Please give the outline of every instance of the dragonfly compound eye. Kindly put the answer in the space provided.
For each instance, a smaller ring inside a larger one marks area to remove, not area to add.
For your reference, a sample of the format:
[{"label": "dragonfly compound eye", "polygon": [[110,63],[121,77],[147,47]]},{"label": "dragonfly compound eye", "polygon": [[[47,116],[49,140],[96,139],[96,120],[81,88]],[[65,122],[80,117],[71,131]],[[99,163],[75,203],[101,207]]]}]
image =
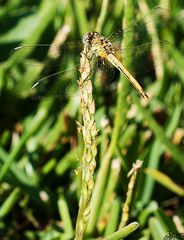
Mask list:
[{"label": "dragonfly compound eye", "polygon": [[88,32],[84,35],[83,39],[83,43],[86,44],[90,44],[91,42],[94,38],[95,37],[99,37],[100,36],[98,32]]},{"label": "dragonfly compound eye", "polygon": [[100,37],[100,34],[97,32],[95,31],[91,34],[93,34],[93,37]]}]

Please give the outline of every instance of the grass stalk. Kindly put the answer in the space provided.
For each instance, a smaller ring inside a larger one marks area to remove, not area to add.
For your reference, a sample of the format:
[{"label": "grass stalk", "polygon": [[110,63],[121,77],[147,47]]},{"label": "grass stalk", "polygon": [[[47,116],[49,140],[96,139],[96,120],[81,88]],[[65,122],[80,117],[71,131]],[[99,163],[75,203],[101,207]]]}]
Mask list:
[{"label": "grass stalk", "polygon": [[119,97],[118,95],[118,103],[117,103],[115,119],[114,126],[112,134],[111,142],[102,162],[102,164],[99,169],[97,177],[96,182],[91,201],[91,211],[90,218],[87,230],[88,234],[93,232],[96,225],[96,223],[98,216],[100,205],[102,200],[103,194],[105,188],[106,180],[108,176],[109,169],[113,154],[115,151],[120,131],[125,122],[127,109],[127,104],[125,100],[126,95],[126,91],[122,91],[122,84],[120,81],[119,85],[118,90]]},{"label": "grass stalk", "polygon": [[128,185],[128,188],[126,200],[123,207],[121,221],[119,227],[119,229],[123,228],[127,224],[129,217],[129,213],[131,201],[132,200],[133,190],[135,186],[136,181],[138,172],[139,171],[141,167],[143,162],[141,160],[137,160],[135,164],[134,162],[132,169],[129,171],[128,176],[129,178],[131,175],[130,181]]},{"label": "grass stalk", "polygon": [[[163,62],[162,55],[161,46],[158,44],[154,45],[153,43],[152,49],[152,53],[154,58],[155,70],[156,75],[158,80],[162,80],[164,76],[164,70],[162,64],[158,64]],[[154,18],[152,18],[151,21],[147,22],[146,25],[147,30],[152,40],[152,42],[159,42],[159,38],[155,23]],[[146,2],[147,1],[139,1],[139,8],[143,16],[148,14],[150,10]]]},{"label": "grass stalk", "polygon": [[89,207],[92,192],[94,185],[94,181],[93,176],[96,165],[96,161],[95,158],[97,153],[96,138],[98,132],[96,126],[94,114],[95,114],[95,103],[92,94],[93,89],[91,81],[89,77],[90,73],[90,63],[88,59],[89,52],[85,45],[81,57],[81,63],[80,67],[81,77],[78,82],[80,90],[81,97],[80,108],[82,114],[83,122],[83,126],[80,126],[83,135],[84,143],[84,148],[82,160],[82,185],[81,194],[79,202],[79,209],[77,218],[76,229],[76,235],[75,239],[78,240],[84,239],[83,238],[90,214],[90,205]]}]

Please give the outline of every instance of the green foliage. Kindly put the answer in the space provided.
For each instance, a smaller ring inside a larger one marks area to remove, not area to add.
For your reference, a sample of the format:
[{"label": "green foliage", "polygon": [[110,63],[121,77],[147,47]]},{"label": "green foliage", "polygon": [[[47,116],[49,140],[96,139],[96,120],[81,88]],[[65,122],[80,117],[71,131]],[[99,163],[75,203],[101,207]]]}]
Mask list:
[{"label": "green foliage", "polygon": [[[149,51],[153,71],[139,71],[148,67],[144,61],[144,57],[140,57],[141,62],[133,62],[137,52],[134,44],[133,52],[127,49],[121,61],[134,70],[136,78],[150,96],[150,103],[145,103],[125,78],[120,78],[118,71],[111,68],[107,71],[93,71],[92,76],[94,80],[94,96],[96,108],[95,117],[98,129],[97,144],[98,149],[94,191],[91,200],[91,213],[85,239],[97,238],[101,236],[105,239],[121,239],[127,235],[126,239],[162,239],[168,232],[172,233],[184,232],[184,209],[182,205],[183,198],[184,144],[184,98],[183,94],[184,82],[184,40],[183,13],[184,3],[180,1],[128,1],[114,0],[116,1],[46,0],[39,1],[1,0],[0,5],[0,114],[1,118],[0,131],[0,239],[46,239],[50,240],[63,239],[74,239],[81,185],[81,161],[84,145],[81,133],[77,132],[78,125],[76,121],[82,124],[80,105],[80,98],[77,87],[77,81],[80,75],[74,66],[79,63],[83,35],[88,31],[97,30],[105,36],[109,36],[113,32],[120,28],[123,20],[126,26],[134,26],[136,33],[135,19],[148,15],[154,7],[164,4],[164,18],[158,23],[153,17],[156,33],[144,27],[148,35],[142,35],[143,42],[151,41],[155,42],[162,41],[161,49],[156,51],[163,61],[154,56],[153,52]],[[133,192],[133,199],[130,204],[129,224],[122,229],[118,230],[129,181],[126,177],[136,159],[143,160],[143,171],[139,172]],[[121,41],[123,36],[125,45],[133,47],[133,30],[127,34],[115,35]],[[106,81],[106,75],[111,77],[111,82]],[[41,79],[36,88],[31,87]],[[64,72],[67,68],[71,71]],[[49,75],[49,79],[43,79]]]}]

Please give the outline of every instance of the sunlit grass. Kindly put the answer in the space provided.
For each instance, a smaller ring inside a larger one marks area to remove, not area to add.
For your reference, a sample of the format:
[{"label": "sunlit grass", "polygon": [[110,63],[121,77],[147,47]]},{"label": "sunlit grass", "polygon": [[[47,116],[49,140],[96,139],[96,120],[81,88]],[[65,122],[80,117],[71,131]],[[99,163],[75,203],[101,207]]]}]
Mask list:
[{"label": "sunlit grass", "polygon": [[[37,3],[33,1],[23,3],[18,1],[3,1],[0,12],[1,30],[0,41],[1,48],[0,83],[0,113],[1,119],[0,130],[0,178],[1,182],[0,195],[0,239],[74,239],[75,229],[82,183],[81,172],[81,162],[84,144],[81,133],[77,131],[78,123],[82,124],[79,95],[61,94],[38,100],[32,100],[29,90],[33,84],[46,75],[52,74],[63,69],[59,62],[50,55],[46,55],[41,61],[43,65],[39,64],[40,58],[30,59],[32,52],[26,51],[22,54],[10,51],[19,45],[54,44],[61,27],[59,45],[63,45],[67,41],[82,40],[83,35],[88,31],[97,30],[107,37],[121,26],[122,20],[128,26],[134,18],[144,16],[156,6],[150,1],[140,1],[138,6],[131,0],[126,6],[125,1],[95,1],[94,5],[89,1],[44,1]],[[165,26],[157,31],[156,41],[167,40],[173,46],[164,52],[167,60],[161,65],[162,75],[157,68],[150,73],[138,75],[138,79],[147,91],[151,101],[147,105],[136,92],[125,78],[119,78],[119,74],[115,71],[113,80],[109,86],[103,87],[99,83],[94,90],[94,98],[96,107],[95,120],[99,130],[96,141],[98,153],[96,158],[97,166],[94,174],[95,184],[90,206],[91,210],[85,239],[102,236],[106,239],[120,239],[124,236],[132,233],[128,239],[138,239],[145,238],[162,239],[169,231],[173,233],[184,232],[183,223],[182,189],[184,164],[183,149],[184,130],[183,111],[183,47],[183,23],[182,14],[183,4],[176,1],[175,5],[171,2],[166,6],[168,14]],[[129,182],[127,175],[133,165],[139,159],[143,161],[142,169],[138,175],[129,206],[129,221],[124,229],[118,231]],[[66,54],[66,60],[62,62],[69,68],[73,68],[75,51],[72,56]],[[60,86],[59,75],[53,79],[53,90]],[[131,65],[134,55],[130,55],[123,62]],[[80,75],[77,71],[72,81],[77,80]],[[127,41],[132,41],[129,35]],[[155,38],[154,34],[149,38]]]}]

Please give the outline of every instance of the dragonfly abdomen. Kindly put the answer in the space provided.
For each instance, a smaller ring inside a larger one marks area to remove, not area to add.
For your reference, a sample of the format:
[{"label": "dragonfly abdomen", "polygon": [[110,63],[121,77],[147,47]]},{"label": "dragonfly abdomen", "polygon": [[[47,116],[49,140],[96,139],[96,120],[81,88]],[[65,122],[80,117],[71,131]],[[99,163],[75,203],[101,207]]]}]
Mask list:
[{"label": "dragonfly abdomen", "polygon": [[115,54],[108,54],[108,61],[116,67],[120,72],[126,76],[126,77],[135,88],[140,94],[143,98],[148,99],[149,99],[148,95],[145,93],[143,89],[137,81],[132,75],[123,65],[114,55]]}]

